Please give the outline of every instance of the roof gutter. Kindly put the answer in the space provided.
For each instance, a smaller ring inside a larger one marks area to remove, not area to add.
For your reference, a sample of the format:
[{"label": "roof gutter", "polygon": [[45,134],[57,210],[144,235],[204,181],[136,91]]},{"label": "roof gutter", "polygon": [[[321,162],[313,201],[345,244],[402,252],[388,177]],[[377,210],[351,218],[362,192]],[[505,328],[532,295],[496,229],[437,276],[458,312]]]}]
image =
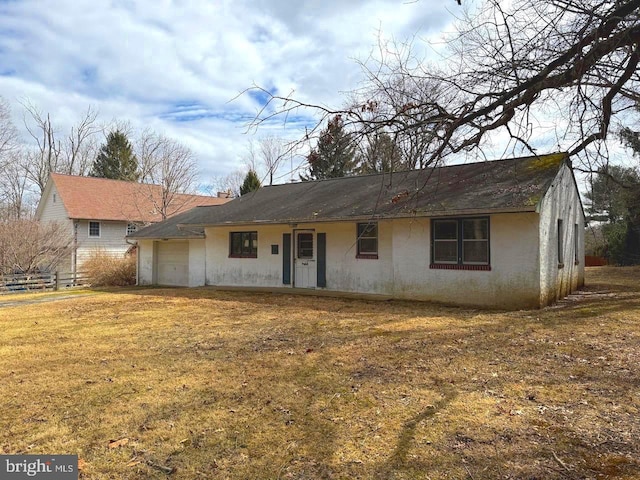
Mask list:
[{"label": "roof gutter", "polygon": [[183,236],[169,235],[153,235],[155,236],[143,237],[136,237],[132,239],[138,241],[145,240],[143,241],[152,240],[186,240],[199,239],[203,239],[206,237],[203,235],[196,236],[194,235]]},{"label": "roof gutter", "polygon": [[298,218],[271,220],[265,220],[234,222],[208,223],[192,224],[177,224],[178,229],[189,227],[193,227],[204,228],[209,227],[242,226],[272,225],[322,223],[363,221],[404,219],[465,216],[495,214],[506,213],[529,213],[536,212],[536,204],[531,206],[494,209],[468,209],[452,210],[432,212],[418,212],[408,213],[404,215],[395,215],[387,216],[378,214],[342,217],[322,218],[313,219],[309,218]]}]

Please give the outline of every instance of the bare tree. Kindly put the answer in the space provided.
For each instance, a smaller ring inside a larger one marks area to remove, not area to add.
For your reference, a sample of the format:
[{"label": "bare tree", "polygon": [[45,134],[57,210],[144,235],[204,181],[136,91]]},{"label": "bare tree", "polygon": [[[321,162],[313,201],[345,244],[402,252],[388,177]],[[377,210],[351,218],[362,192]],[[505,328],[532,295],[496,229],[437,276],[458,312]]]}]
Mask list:
[{"label": "bare tree", "polygon": [[17,130],[11,118],[11,110],[9,105],[4,98],[0,97],[0,172],[2,172],[2,167],[7,163],[9,154],[17,148],[18,142],[18,135]]},{"label": "bare tree", "polygon": [[[39,188],[41,193],[44,189],[50,172],[58,172],[62,148],[60,142],[56,137],[56,133],[48,113],[45,115],[33,105],[29,103],[25,103],[24,125],[29,134],[35,142],[36,147],[28,153],[24,166],[26,171],[27,178],[31,181]],[[30,117],[31,123],[26,120]]]},{"label": "bare tree", "polygon": [[90,105],[86,112],[72,128],[63,145],[65,157],[65,173],[77,175],[88,175],[99,148],[99,136],[95,134],[103,132],[103,127],[97,123],[98,113]]},{"label": "bare tree", "polygon": [[309,108],[320,115],[320,120],[311,135],[318,133],[318,127],[329,117],[340,113],[349,128],[361,135],[369,135],[383,129],[393,135],[428,135],[421,167],[429,166],[452,154],[483,147],[498,133],[504,132],[509,140],[508,149],[534,152],[539,123],[555,124],[555,147],[581,157],[590,169],[589,158],[594,152],[597,156],[615,118],[630,114],[632,105],[640,99],[638,63],[640,59],[640,0],[517,0],[506,4],[498,0],[485,0],[476,11],[463,13],[454,35],[450,39],[440,67],[429,64],[417,58],[415,44],[396,49],[390,44],[381,45],[379,56],[364,63],[365,87],[353,93],[355,101],[342,108],[333,108],[301,102],[290,96],[272,96],[267,89],[255,87],[271,99],[252,123],[256,127],[274,117]]},{"label": "bare tree", "polygon": [[258,145],[259,157],[266,171],[269,178],[269,185],[273,185],[274,174],[284,159],[289,154],[288,149],[284,140],[280,138],[271,136],[263,137],[258,140]]},{"label": "bare tree", "polygon": [[180,143],[163,135],[155,133],[146,129],[141,135],[137,143],[137,153],[141,171],[140,182],[161,185],[162,191],[161,196],[149,195],[156,209],[164,220],[173,211],[180,208],[178,194],[195,192],[197,184],[197,166],[195,158],[191,150]]},{"label": "bare tree", "polygon": [[13,151],[2,172],[0,184],[0,203],[2,210],[0,217],[7,219],[17,220],[29,216],[30,209],[27,203],[28,181],[24,173],[21,160],[22,160],[21,151]]},{"label": "bare tree", "polygon": [[80,175],[86,175],[90,169],[96,154],[98,143],[97,133],[102,132],[102,127],[98,125],[96,111],[89,107],[76,125],[72,127],[68,135],[61,135],[52,122],[50,114],[44,113],[31,103],[25,102],[24,126],[35,143],[35,147],[28,152],[24,159],[23,165],[26,177],[37,186],[39,190],[43,191],[50,173],[58,173]]},{"label": "bare tree", "polygon": [[72,236],[69,228],[57,222],[40,223],[34,220],[16,219],[18,220],[7,220],[0,222],[0,273],[6,274],[17,273],[32,273],[38,269],[50,271],[55,269],[58,264],[69,255]]},{"label": "bare tree", "polygon": [[[14,215],[16,208],[15,196],[16,182],[15,173],[16,167],[15,163],[18,150],[18,133],[12,121],[10,107],[6,101],[0,96],[0,212],[2,217],[7,218]],[[20,210],[21,205],[18,205],[16,209]]]},{"label": "bare tree", "polygon": [[246,175],[246,172],[240,169],[238,169],[225,176],[213,177],[210,180],[206,188],[210,195],[215,196],[219,192],[230,192],[231,197],[236,197],[240,196],[240,189]]}]

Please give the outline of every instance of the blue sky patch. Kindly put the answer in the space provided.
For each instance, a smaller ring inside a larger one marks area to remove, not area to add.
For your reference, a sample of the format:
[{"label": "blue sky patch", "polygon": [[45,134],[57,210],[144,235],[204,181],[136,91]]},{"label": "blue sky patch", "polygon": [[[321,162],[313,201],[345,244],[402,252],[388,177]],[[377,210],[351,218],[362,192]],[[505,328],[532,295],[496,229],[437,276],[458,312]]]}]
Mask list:
[{"label": "blue sky patch", "polygon": [[178,102],[170,109],[159,115],[162,119],[178,123],[199,121],[205,119],[216,119],[228,121],[235,123],[245,123],[253,119],[253,116],[237,110],[215,110],[197,102]]},{"label": "blue sky patch", "polygon": [[271,97],[277,95],[277,88],[273,87],[265,88],[265,91],[258,89],[251,89],[247,92],[250,98],[258,104],[260,108],[264,107],[269,101]]}]

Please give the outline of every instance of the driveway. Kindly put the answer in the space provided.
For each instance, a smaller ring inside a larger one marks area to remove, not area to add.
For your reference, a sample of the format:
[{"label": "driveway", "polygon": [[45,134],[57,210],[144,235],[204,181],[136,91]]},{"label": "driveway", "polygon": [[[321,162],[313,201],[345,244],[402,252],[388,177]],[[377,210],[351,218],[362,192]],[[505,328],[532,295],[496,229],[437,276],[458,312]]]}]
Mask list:
[{"label": "driveway", "polygon": [[30,296],[27,298],[11,298],[16,296],[9,294],[0,296],[0,308],[43,303],[47,303],[62,300],[87,296],[96,295],[102,292],[86,291],[78,291],[74,292],[70,291],[63,294],[52,294],[34,297]]}]

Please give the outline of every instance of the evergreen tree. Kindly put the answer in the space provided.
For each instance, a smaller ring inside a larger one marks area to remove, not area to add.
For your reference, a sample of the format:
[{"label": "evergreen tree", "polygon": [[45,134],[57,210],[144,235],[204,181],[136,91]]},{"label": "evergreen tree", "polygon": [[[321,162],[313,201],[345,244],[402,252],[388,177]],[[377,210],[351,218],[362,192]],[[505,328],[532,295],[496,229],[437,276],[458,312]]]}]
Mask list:
[{"label": "evergreen tree", "polygon": [[245,177],[244,181],[240,188],[240,195],[244,195],[251,192],[255,191],[261,187],[261,183],[258,177],[256,172],[254,170],[250,170]]},{"label": "evergreen tree", "polygon": [[109,133],[105,144],[101,146],[89,176],[106,178],[118,180],[137,181],[139,177],[138,162],[137,158],[133,152],[133,148],[125,133],[118,130]]},{"label": "evergreen tree", "polygon": [[640,176],[638,172],[632,168],[611,165],[606,168],[601,169],[595,176],[591,184],[591,188],[586,192],[585,197],[592,203],[588,208],[588,212],[595,220],[605,220],[611,223],[621,221],[628,215],[633,203],[634,191],[640,183]]},{"label": "evergreen tree", "polygon": [[[632,184],[626,195],[626,205],[628,210],[627,221],[627,227],[624,245],[624,249],[625,255],[621,263],[629,265],[632,264],[640,264],[640,172],[635,169],[635,183]],[[640,132],[627,128],[623,128],[621,132],[621,138],[624,145],[632,150],[635,157],[640,157]],[[640,111],[640,104],[636,104],[636,109]]]},{"label": "evergreen tree", "polygon": [[387,133],[376,134],[368,143],[363,153],[358,159],[358,171],[362,174],[368,174],[392,172],[401,168],[401,155],[399,147]]},{"label": "evergreen tree", "polygon": [[636,169],[617,166],[609,166],[598,173],[592,182],[591,189],[584,195],[592,203],[587,210],[593,219],[607,222],[597,227],[602,230],[604,244],[597,249],[613,263],[623,265],[640,264],[640,174]]},{"label": "evergreen tree", "polygon": [[345,130],[343,121],[340,115],[337,115],[329,120],[326,129],[322,131],[318,140],[316,147],[312,149],[307,158],[309,165],[309,176],[300,175],[302,180],[313,180],[342,177],[352,174],[354,170],[355,164],[354,158],[355,148],[352,141],[351,135]]}]

